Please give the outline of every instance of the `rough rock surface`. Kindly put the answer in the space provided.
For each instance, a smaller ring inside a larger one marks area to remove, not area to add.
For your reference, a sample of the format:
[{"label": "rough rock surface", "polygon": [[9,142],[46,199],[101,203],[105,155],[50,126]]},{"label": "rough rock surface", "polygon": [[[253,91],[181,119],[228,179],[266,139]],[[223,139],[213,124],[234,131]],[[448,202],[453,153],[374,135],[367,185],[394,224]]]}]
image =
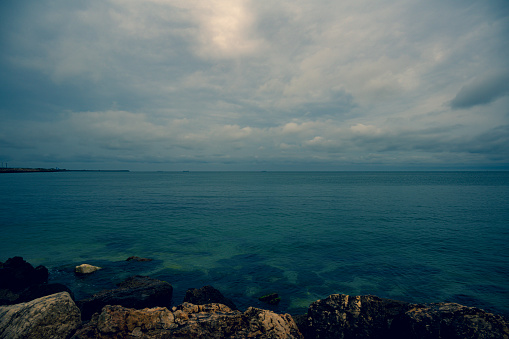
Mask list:
[{"label": "rough rock surface", "polygon": [[304,329],[306,337],[315,338],[386,338],[390,337],[390,329],[393,319],[404,314],[405,311],[409,309],[410,304],[403,302],[388,299],[384,299],[374,296],[353,296],[338,294],[334,294],[325,299],[319,300],[311,304],[308,310],[308,319],[307,328]]},{"label": "rough rock surface", "polygon": [[11,339],[20,338],[29,338],[33,339],[42,338],[68,338],[81,324],[80,311],[67,292],[63,292],[36,299],[26,303],[6,306],[0,306],[0,338],[7,338]]},{"label": "rough rock surface", "polygon": [[88,264],[82,264],[75,267],[75,273],[80,274],[89,274],[101,269],[101,267],[95,266]]},{"label": "rough rock surface", "polygon": [[370,296],[352,296],[335,294],[311,304],[308,310],[307,321],[300,327],[306,338],[440,338],[502,338],[509,339],[508,321],[501,316],[491,314],[479,309],[452,303],[424,304],[413,304]]},{"label": "rough rock surface", "polygon": [[90,319],[93,314],[100,311],[106,305],[119,305],[130,308],[140,309],[160,306],[163,307],[171,307],[173,287],[167,282],[142,276],[132,276],[117,285],[117,289],[103,291],[96,294],[89,298],[78,301],[77,303],[81,310],[83,319]]},{"label": "rough rock surface", "polygon": [[186,302],[198,305],[202,305],[212,303],[218,303],[223,304],[227,306],[233,310],[237,310],[236,305],[229,299],[223,296],[223,295],[220,291],[209,285],[203,287],[199,289],[191,288],[187,290],[184,298],[184,302]]},{"label": "rough rock surface", "polygon": [[187,302],[170,310],[161,307],[141,310],[130,309],[119,306],[105,306],[100,314],[95,314],[91,321],[78,331],[74,338],[78,339],[93,338],[125,338],[129,337],[146,338],[278,338],[303,338],[290,314],[280,315],[273,312],[250,307],[246,312],[235,311],[221,304],[194,305]]},{"label": "rough rock surface", "polygon": [[401,317],[393,322],[394,338],[450,338],[454,339],[475,338],[509,338],[509,325],[503,317],[489,313],[477,308],[464,306],[454,303],[433,303],[429,304],[415,305]]}]

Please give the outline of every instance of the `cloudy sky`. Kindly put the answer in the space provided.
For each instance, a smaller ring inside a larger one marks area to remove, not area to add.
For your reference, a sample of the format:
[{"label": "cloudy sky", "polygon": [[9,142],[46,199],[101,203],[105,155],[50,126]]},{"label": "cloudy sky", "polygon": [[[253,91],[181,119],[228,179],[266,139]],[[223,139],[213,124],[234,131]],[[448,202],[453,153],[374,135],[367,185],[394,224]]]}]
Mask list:
[{"label": "cloudy sky", "polygon": [[233,0],[95,0],[83,1],[49,0],[25,1],[4,0],[0,4],[0,160],[12,167],[57,167],[74,169],[187,170],[356,170],[429,169],[509,169],[509,0],[352,0],[338,1],[318,0],[267,1]]}]

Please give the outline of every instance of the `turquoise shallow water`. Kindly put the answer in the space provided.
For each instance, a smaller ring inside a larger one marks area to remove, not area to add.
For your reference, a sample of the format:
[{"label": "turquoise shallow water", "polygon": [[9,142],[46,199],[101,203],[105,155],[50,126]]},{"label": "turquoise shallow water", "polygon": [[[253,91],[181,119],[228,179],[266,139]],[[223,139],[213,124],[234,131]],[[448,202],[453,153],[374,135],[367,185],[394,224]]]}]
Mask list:
[{"label": "turquoise shallow water", "polygon": [[[274,310],[302,314],[311,302],[333,293],[370,294],[413,302],[453,301],[509,315],[509,172],[133,172],[119,173],[97,172],[59,172],[53,173],[0,174],[0,215],[1,233],[0,262],[17,254],[34,265],[42,264],[50,268],[51,281],[66,283],[80,298],[114,285],[129,275],[142,274],[166,280],[174,286],[174,303],[180,303],[187,288],[212,284],[242,308],[250,305],[268,307],[257,302],[257,296],[278,291],[283,301]],[[72,268],[84,262],[105,268],[86,278],[73,277]],[[151,263],[124,262],[131,255],[153,258]]]}]

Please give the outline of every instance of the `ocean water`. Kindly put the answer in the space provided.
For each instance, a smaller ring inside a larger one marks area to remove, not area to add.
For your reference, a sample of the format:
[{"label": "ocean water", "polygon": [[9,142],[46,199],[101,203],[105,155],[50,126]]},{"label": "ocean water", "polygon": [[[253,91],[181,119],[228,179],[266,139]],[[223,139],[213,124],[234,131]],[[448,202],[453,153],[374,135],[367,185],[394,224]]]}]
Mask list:
[{"label": "ocean water", "polygon": [[[42,264],[50,269],[50,281],[67,284],[79,299],[104,289],[115,288],[115,284],[135,273],[169,281],[174,287],[174,304],[180,304],[187,288],[213,285],[240,307],[255,306],[293,314],[304,313],[311,302],[334,293],[355,295],[366,294],[418,303],[450,301],[481,308],[509,316],[509,172],[59,172],[42,173],[0,174],[0,262],[18,255],[35,266]],[[82,263],[97,265],[104,268],[87,277],[74,277],[73,267]],[[283,300],[278,306],[268,306],[256,300],[259,296],[277,291]],[[132,255],[155,259],[150,262],[125,262]]]}]

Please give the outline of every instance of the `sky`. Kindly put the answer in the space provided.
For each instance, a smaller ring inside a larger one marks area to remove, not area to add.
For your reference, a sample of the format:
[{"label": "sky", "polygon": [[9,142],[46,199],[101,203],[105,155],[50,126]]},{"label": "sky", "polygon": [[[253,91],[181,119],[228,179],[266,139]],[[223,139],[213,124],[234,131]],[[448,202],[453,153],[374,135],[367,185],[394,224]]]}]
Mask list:
[{"label": "sky", "polygon": [[81,1],[53,0],[21,1],[7,0],[0,2],[0,160],[3,166],[79,169],[188,170],[509,170],[509,0],[347,0],[343,1],[313,0],[272,1],[226,0],[97,0]]}]

